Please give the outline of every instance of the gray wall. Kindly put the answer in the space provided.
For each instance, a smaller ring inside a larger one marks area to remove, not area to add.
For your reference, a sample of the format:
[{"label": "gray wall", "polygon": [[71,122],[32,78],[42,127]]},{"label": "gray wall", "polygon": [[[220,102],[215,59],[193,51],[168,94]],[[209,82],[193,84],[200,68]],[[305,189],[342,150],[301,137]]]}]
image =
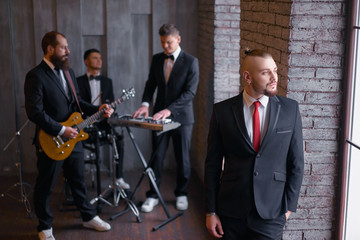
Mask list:
[{"label": "gray wall", "polygon": [[[137,95],[117,108],[119,114],[133,113],[140,105],[141,97],[153,54],[161,51],[158,33],[158,29],[163,23],[170,22],[177,24],[181,32],[182,40],[181,47],[186,51],[196,56],[197,20],[197,1],[189,0],[66,0],[59,1],[53,0],[2,0],[0,4],[0,51],[2,58],[0,65],[1,78],[0,111],[4,114],[0,119],[0,146],[2,150],[27,120],[24,105],[23,87],[26,73],[40,62],[43,56],[41,49],[41,39],[46,32],[56,30],[66,35],[71,53],[70,61],[76,75],[81,75],[85,73],[86,69],[83,63],[83,53],[86,49],[95,47],[101,50],[104,64],[102,73],[113,79],[115,99],[120,97],[124,88],[134,87]],[[32,139],[35,126],[30,122],[23,129],[20,135],[16,137],[6,150],[0,153],[0,174],[15,174],[15,163],[22,159],[24,172],[35,172],[36,160]],[[124,170],[143,167],[126,133]],[[142,129],[132,129],[136,139],[146,158],[150,156],[150,131]],[[173,167],[172,152],[167,155],[166,167]]]}]

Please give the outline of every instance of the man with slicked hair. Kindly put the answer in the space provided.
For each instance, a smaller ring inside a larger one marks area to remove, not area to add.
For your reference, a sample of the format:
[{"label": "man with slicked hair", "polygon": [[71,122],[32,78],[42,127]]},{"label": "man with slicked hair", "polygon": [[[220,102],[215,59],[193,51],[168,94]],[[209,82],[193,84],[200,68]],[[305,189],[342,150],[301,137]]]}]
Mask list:
[{"label": "man with slicked hair", "polygon": [[299,194],[303,176],[304,162],[301,115],[300,117],[298,102],[277,95],[277,85],[278,81],[277,66],[271,55],[263,50],[257,49],[251,51],[247,51],[241,69],[241,74],[245,82],[245,88],[239,95],[221,102],[214,104],[209,131],[207,157],[205,163],[206,215],[206,226],[210,234],[217,238],[243,240],[280,240],[284,226],[291,213],[296,211]]}]

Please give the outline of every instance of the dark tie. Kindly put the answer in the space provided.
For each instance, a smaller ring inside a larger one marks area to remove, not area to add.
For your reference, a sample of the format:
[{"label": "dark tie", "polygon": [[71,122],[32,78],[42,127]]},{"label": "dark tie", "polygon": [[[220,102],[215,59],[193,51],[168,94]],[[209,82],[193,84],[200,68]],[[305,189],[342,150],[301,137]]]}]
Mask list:
[{"label": "dark tie", "polygon": [[165,55],[165,59],[168,59],[169,58],[173,60],[174,62],[174,56],[172,55]]},{"label": "dark tie", "polygon": [[97,76],[90,75],[90,80],[98,80],[98,81],[101,79],[99,78],[101,77]]},{"label": "dark tie", "polygon": [[256,152],[258,152],[260,145],[260,121],[258,108],[261,102],[257,101],[253,103],[254,105],[253,122],[253,145]]}]

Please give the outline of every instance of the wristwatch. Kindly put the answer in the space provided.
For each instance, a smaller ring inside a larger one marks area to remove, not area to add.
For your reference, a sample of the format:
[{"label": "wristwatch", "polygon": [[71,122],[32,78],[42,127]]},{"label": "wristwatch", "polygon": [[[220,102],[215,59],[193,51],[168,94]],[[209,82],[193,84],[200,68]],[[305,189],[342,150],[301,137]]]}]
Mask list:
[{"label": "wristwatch", "polygon": [[206,217],[209,217],[215,215],[217,214],[214,212],[208,212],[207,214],[206,212]]}]

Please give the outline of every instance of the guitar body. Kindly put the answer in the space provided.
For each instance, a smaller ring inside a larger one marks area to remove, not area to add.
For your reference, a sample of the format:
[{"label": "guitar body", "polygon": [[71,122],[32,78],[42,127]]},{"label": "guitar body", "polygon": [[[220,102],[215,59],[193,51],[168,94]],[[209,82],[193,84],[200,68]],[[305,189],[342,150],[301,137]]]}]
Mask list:
[{"label": "guitar body", "polygon": [[[88,139],[89,136],[83,129],[102,117],[104,113],[105,109],[103,109],[89,117],[84,120],[79,112],[75,112],[69,117],[67,121],[60,124],[67,127],[71,127],[75,129],[79,132],[75,139],[67,139],[61,136],[53,136],[48,134],[44,130],[40,129],[39,134],[39,141],[41,148],[49,158],[59,161],[66,159],[71,153],[78,142]],[[109,107],[113,108],[131,97],[134,97],[135,93],[134,87],[127,90],[123,90],[123,94],[120,98],[109,104]]]},{"label": "guitar body", "polygon": [[[48,157],[54,160],[60,161],[66,159],[71,153],[78,142],[88,139],[88,135],[83,129],[79,130],[78,128],[79,133],[75,139],[67,139],[61,136],[53,136],[45,132],[44,130],[40,129],[39,134],[39,142],[42,149]],[[83,120],[80,113],[74,112],[68,119],[67,121],[60,123],[64,126],[72,127],[77,128],[77,125],[84,121]]]}]

